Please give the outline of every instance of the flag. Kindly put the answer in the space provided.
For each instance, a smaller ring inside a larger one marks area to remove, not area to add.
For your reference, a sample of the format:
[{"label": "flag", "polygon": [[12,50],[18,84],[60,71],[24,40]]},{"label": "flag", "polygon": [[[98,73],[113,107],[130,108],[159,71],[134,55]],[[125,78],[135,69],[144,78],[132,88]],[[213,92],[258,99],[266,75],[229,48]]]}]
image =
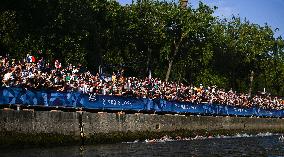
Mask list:
[{"label": "flag", "polygon": [[36,58],[33,56],[31,56],[31,60],[33,63],[36,62]]}]

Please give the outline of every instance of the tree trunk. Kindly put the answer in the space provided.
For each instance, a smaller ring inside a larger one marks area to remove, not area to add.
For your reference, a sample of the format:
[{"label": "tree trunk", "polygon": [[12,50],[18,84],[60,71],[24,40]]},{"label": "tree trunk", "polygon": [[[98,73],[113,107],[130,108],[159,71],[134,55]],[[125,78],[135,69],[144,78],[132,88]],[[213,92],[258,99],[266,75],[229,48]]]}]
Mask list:
[{"label": "tree trunk", "polygon": [[173,60],[172,58],[169,62],[168,67],[167,74],[166,72],[166,77],[165,81],[168,81],[170,74],[173,62]]},{"label": "tree trunk", "polygon": [[175,58],[178,52],[180,45],[182,41],[183,37],[178,41],[180,42],[174,42],[174,49],[172,49],[173,53],[173,56],[167,60],[169,61],[168,68],[165,81],[169,81],[167,80],[169,79],[172,67],[173,61]]},{"label": "tree trunk", "polygon": [[187,7],[188,1],[189,0],[180,0],[181,9],[182,8],[186,9],[185,8]]},{"label": "tree trunk", "polygon": [[248,96],[251,97],[252,89],[254,76],[254,72],[255,71],[251,70],[250,79],[249,91]]},{"label": "tree trunk", "polygon": [[146,72],[148,73],[150,69],[151,53],[151,50],[148,43],[148,50],[147,63],[147,67]]}]

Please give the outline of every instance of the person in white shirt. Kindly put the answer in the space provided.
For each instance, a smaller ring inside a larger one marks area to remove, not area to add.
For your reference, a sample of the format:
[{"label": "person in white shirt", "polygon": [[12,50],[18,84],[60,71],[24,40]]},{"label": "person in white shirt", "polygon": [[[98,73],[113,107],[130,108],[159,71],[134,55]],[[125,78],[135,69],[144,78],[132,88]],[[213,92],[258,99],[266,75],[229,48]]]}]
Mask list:
[{"label": "person in white shirt", "polygon": [[4,86],[9,86],[9,83],[12,77],[12,71],[9,70],[4,76],[2,82]]}]

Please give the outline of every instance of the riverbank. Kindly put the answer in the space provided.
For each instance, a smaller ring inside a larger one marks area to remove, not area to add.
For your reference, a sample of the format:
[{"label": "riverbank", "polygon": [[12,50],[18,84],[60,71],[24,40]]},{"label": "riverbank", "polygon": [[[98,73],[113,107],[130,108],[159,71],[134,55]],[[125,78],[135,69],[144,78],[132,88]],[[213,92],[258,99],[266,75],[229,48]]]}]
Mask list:
[{"label": "riverbank", "polygon": [[66,145],[96,144],[99,143],[114,143],[118,142],[150,139],[157,139],[166,135],[173,138],[203,136],[228,135],[233,135],[239,133],[257,134],[261,132],[284,133],[284,119],[272,118],[240,117],[223,117],[201,116],[194,116],[174,115],[170,114],[164,115],[135,113],[137,114],[126,114],[122,112],[115,113],[97,112],[99,113],[83,112],[41,111],[24,110],[0,110],[0,145],[3,147],[7,146],[20,145],[45,146]]}]

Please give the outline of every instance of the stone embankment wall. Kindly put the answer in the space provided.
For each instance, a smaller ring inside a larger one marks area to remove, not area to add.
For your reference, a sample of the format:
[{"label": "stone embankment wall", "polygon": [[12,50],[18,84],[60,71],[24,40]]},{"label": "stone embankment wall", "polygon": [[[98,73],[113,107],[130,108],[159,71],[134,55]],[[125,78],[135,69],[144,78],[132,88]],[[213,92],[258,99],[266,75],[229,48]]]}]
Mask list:
[{"label": "stone embankment wall", "polygon": [[8,131],[20,133],[28,133],[26,134],[33,133],[31,134],[40,133],[50,133],[68,135],[79,135],[80,131],[79,127],[78,114],[75,112],[58,112],[36,111],[26,111],[4,110],[0,110],[0,131]]},{"label": "stone embankment wall", "polygon": [[0,110],[0,145],[25,144],[39,145],[44,144],[81,144],[82,142],[95,143],[114,142],[148,138],[157,138],[164,135],[181,136],[209,135],[220,134],[231,134],[239,132],[247,133],[272,132],[284,133],[284,119],[270,118],[230,117],[193,116],[175,115],[168,115],[146,114],[139,113],[135,114],[115,113],[108,113],[104,112],[94,113],[87,112],[35,111]]},{"label": "stone embankment wall", "polygon": [[239,129],[244,130],[251,130],[284,129],[284,119],[268,118],[259,118],[237,117],[222,117],[200,116],[169,115],[145,114],[139,114],[99,113],[84,113],[83,116],[84,128],[84,132],[87,136],[96,133],[107,133],[115,131],[119,131],[123,132],[132,131],[132,132],[139,131],[151,131],[155,132],[164,131],[187,130],[191,131],[196,130],[207,130],[207,131],[224,129],[227,130],[235,130]]}]

